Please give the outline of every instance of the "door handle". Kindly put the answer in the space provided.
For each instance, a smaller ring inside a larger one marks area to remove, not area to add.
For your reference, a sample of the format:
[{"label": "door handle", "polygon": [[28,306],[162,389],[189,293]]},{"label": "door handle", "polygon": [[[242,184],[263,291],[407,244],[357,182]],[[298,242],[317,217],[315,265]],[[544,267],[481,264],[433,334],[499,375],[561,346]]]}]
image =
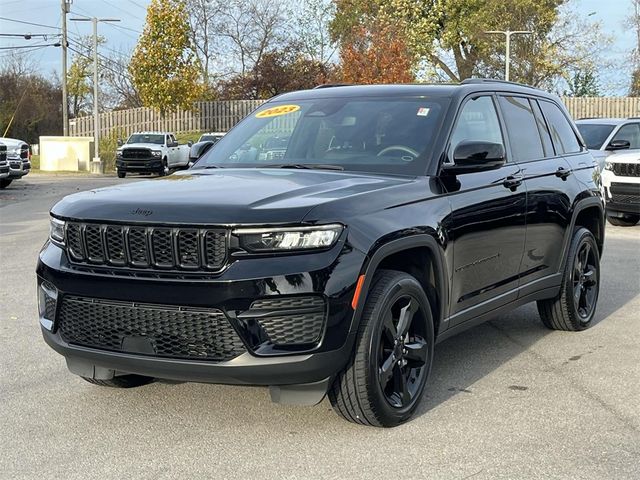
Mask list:
[{"label": "door handle", "polygon": [[565,167],[558,167],[558,168],[555,173],[555,176],[564,180],[570,175],[571,175],[572,171],[564,168]]},{"label": "door handle", "polygon": [[504,188],[508,188],[512,191],[516,191],[519,186],[522,185],[523,180],[523,176],[521,175],[513,175],[506,177],[506,178],[503,182]]}]

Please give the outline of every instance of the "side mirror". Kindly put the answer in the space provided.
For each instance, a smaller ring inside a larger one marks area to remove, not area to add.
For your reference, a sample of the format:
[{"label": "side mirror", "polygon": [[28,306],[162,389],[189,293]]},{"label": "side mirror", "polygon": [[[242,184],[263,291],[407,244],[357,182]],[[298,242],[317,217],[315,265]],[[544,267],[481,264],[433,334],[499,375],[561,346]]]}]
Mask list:
[{"label": "side mirror", "polygon": [[444,169],[448,172],[456,174],[479,172],[497,169],[504,165],[506,159],[504,145],[497,143],[478,141],[462,141],[456,147],[453,155],[454,165],[445,165]]},{"label": "side mirror", "polygon": [[625,140],[613,140],[607,145],[606,150],[612,151],[617,150],[619,150],[630,149],[631,145],[629,141]]},{"label": "side mirror", "polygon": [[117,146],[119,146],[119,147],[123,145],[123,140],[119,138],[117,140]]},{"label": "side mirror", "polygon": [[193,141],[188,141],[187,144],[190,148],[193,144]]}]

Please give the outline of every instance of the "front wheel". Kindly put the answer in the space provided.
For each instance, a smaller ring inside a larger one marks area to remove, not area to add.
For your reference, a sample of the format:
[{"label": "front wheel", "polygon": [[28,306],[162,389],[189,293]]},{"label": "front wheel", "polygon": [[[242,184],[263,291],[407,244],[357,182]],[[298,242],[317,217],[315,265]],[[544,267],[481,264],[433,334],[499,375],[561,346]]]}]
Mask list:
[{"label": "front wheel", "polygon": [[625,214],[624,216],[618,217],[611,216],[607,216],[608,222],[615,226],[633,226],[637,224],[640,219],[640,215],[636,214]]},{"label": "front wheel", "polygon": [[3,189],[7,187],[11,184],[13,179],[0,179],[0,189]]},{"label": "front wheel", "polygon": [[126,172],[122,171],[117,171],[117,174],[118,178],[125,178],[126,176]]},{"label": "front wheel", "polygon": [[349,421],[360,424],[381,427],[391,427],[399,425],[409,419],[419,404],[431,369],[434,345],[434,333],[433,320],[428,299],[419,282],[413,277],[403,272],[388,270],[382,270],[376,273],[364,307],[353,354],[347,367],[336,378],[329,392],[329,398],[335,411]]},{"label": "front wheel", "polygon": [[548,328],[556,330],[573,331],[585,330],[590,327],[595,313],[599,293],[600,277],[600,260],[598,246],[592,233],[587,228],[579,228],[574,233],[564,271],[560,292],[555,298],[537,301],[538,310],[543,324]]},{"label": "front wheel", "polygon": [[159,173],[159,176],[164,176],[168,175],[170,171],[168,165],[168,161],[166,157],[165,157],[162,162],[162,167]]}]

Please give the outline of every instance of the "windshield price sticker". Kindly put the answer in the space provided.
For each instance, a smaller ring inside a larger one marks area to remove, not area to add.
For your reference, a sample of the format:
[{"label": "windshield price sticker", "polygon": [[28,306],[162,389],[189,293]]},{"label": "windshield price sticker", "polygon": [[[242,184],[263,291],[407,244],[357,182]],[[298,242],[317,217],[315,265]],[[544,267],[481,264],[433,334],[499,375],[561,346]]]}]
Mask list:
[{"label": "windshield price sticker", "polygon": [[428,116],[430,109],[426,107],[420,107],[417,112],[417,116],[424,116],[424,117]]},{"label": "windshield price sticker", "polygon": [[275,107],[269,108],[260,112],[255,115],[256,118],[266,118],[278,116],[287,114],[295,112],[300,109],[300,105],[282,105]]}]

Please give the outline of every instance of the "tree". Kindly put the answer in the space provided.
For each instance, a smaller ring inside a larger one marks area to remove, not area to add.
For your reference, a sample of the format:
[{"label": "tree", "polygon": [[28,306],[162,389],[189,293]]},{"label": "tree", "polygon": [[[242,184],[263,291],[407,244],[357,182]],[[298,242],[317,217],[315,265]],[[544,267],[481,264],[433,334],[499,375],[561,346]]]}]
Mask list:
[{"label": "tree", "polygon": [[378,83],[410,83],[414,78],[411,71],[412,67],[412,60],[406,44],[399,33],[399,29],[393,24],[378,21],[367,27],[354,27],[353,33],[349,36],[349,40],[344,42],[340,51],[340,76],[344,82],[365,84]]},{"label": "tree", "polygon": [[31,143],[37,143],[40,135],[60,135],[62,131],[62,106],[61,101],[62,95],[60,85],[56,82],[37,74],[32,70],[29,58],[22,55],[15,55],[3,60],[3,64],[0,73],[0,137],[11,121],[7,136],[21,139]]},{"label": "tree", "polygon": [[629,96],[640,96],[640,0],[632,0],[633,12],[629,19],[629,26],[635,31],[636,39],[636,45],[631,54],[631,59],[633,67],[633,71],[631,77],[631,83],[629,91]]},{"label": "tree", "polygon": [[[71,64],[67,72],[67,87],[70,117],[77,117],[90,112],[93,100],[92,96],[93,88],[93,59],[92,55],[93,43],[92,37],[88,36],[84,36],[77,40],[73,40],[74,49],[74,53]],[[98,43],[99,45],[105,42],[104,37],[98,37]]]},{"label": "tree", "polygon": [[398,26],[397,35],[406,43],[414,70],[423,77],[457,82],[473,76],[486,76],[499,77],[504,70],[504,38],[484,34],[489,30],[532,30],[534,34],[514,37],[512,45],[512,79],[540,86],[573,68],[584,66],[588,44],[592,55],[607,47],[596,24],[583,21],[576,25],[576,16],[562,14],[561,8],[568,0],[436,0],[337,0],[337,14],[330,28],[334,37],[342,44],[350,41],[354,26],[370,24],[372,18],[395,21]]},{"label": "tree", "polygon": [[194,49],[194,53],[198,59],[200,67],[202,81],[207,84],[211,81],[213,64],[217,53],[216,45],[220,36],[217,33],[217,21],[226,4],[220,0],[187,0],[187,6],[189,13],[189,36]]},{"label": "tree", "polygon": [[330,24],[336,13],[336,5],[334,1],[328,0],[302,0],[300,7],[295,13],[293,23],[295,26],[292,33],[294,37],[293,41],[299,45],[300,53],[309,59],[322,65],[329,66],[332,62],[334,55],[337,51],[337,45],[331,38],[329,30]]},{"label": "tree", "polygon": [[129,66],[133,83],[144,104],[157,109],[162,113],[180,108],[192,108],[194,101],[200,98],[204,88],[200,80],[201,69],[194,53],[194,47],[189,37],[189,27],[185,0],[152,0],[147,10],[146,24],[135,50]]},{"label": "tree", "polygon": [[568,81],[569,90],[564,92],[564,96],[581,97],[595,97],[600,96],[600,92],[598,79],[595,73],[592,69],[588,69],[584,70],[576,70]]},{"label": "tree", "polygon": [[309,89],[328,81],[334,76],[334,69],[330,66],[308,58],[300,53],[300,47],[294,43],[283,48],[267,52],[262,55],[260,61],[252,70],[244,75],[238,74],[227,80],[218,83],[218,96],[227,99],[258,99],[267,98],[293,90]]}]

